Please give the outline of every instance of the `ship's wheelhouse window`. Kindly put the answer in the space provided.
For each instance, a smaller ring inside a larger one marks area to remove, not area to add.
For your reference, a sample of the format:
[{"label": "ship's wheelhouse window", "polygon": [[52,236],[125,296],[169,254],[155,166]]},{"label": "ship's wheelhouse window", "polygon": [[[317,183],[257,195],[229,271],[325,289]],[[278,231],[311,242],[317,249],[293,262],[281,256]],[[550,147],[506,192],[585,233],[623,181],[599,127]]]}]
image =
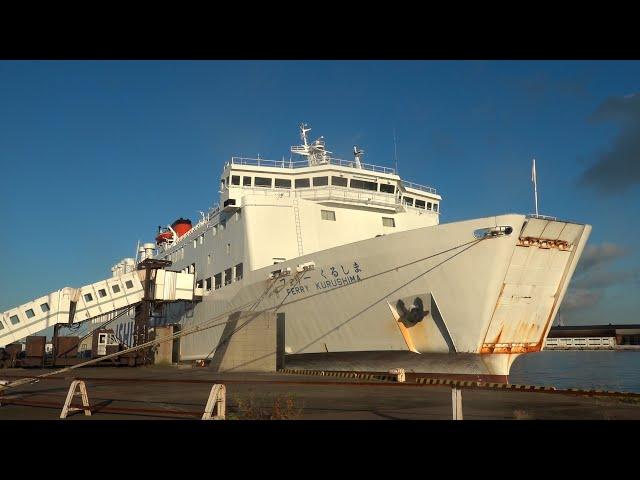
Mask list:
[{"label": "ship's wheelhouse window", "polygon": [[126,288],[129,289],[133,288],[133,282],[131,280],[127,280],[125,283]]},{"label": "ship's wheelhouse window", "polygon": [[347,187],[348,181],[348,179],[343,177],[332,176],[332,185],[336,186]]},{"label": "ship's wheelhouse window", "polygon": [[112,288],[111,286],[113,293],[115,293],[116,294],[120,292],[120,289],[118,285],[112,285]]},{"label": "ship's wheelhouse window", "polygon": [[212,278],[210,277],[205,280],[205,290],[207,291],[211,291],[212,287]]},{"label": "ship's wheelhouse window", "polygon": [[433,210],[436,212],[438,212],[438,205],[439,204],[435,203],[433,205]]},{"label": "ship's wheelhouse window", "polygon": [[107,295],[106,290],[104,289],[99,289],[98,292],[100,298],[106,297]]},{"label": "ship's wheelhouse window", "polygon": [[388,227],[395,227],[395,219],[390,217],[382,217],[382,220],[383,226]]},{"label": "ship's wheelhouse window", "polygon": [[238,281],[242,279],[243,277],[243,265],[242,263],[235,265],[235,280]]},{"label": "ship's wheelhouse window", "polygon": [[84,294],[84,298],[86,302],[88,302],[93,301],[93,297],[92,297],[91,293],[86,293],[88,294]]},{"label": "ship's wheelhouse window", "polygon": [[44,302],[46,303],[41,304],[40,307],[43,313],[50,311],[50,307],[49,307],[48,303]]},{"label": "ship's wheelhouse window", "polygon": [[414,199],[411,197],[403,197],[403,203],[406,205],[413,206]]},{"label": "ship's wheelhouse window", "polygon": [[386,184],[380,184],[380,192],[387,193],[391,193],[391,194],[395,193],[395,187],[394,185]]},{"label": "ship's wheelhouse window", "polygon": [[222,286],[222,273],[219,273],[214,275],[214,288],[217,289],[221,288]]},{"label": "ship's wheelhouse window", "polygon": [[17,315],[14,315],[10,316],[10,321],[12,325],[15,325],[19,323],[19,319]]},{"label": "ship's wheelhouse window", "polygon": [[255,177],[254,184],[257,187],[266,187],[271,188],[272,184],[272,180],[271,178],[259,177]]},{"label": "ship's wheelhouse window", "polygon": [[415,202],[415,207],[423,209],[425,209],[425,201],[423,200],[416,199]]},{"label": "ship's wheelhouse window", "polygon": [[328,185],[328,178],[327,176],[323,176],[321,177],[313,177],[313,186],[324,186]]},{"label": "ship's wheelhouse window", "polygon": [[376,182],[372,182],[354,179],[351,179],[351,184],[349,185],[353,188],[373,191],[377,191],[377,184]]},{"label": "ship's wheelhouse window", "polygon": [[227,285],[231,283],[232,281],[232,270],[233,269],[229,268],[224,271],[224,284]]},{"label": "ship's wheelhouse window", "polygon": [[231,178],[231,184],[239,186],[240,184],[240,176],[238,175],[232,175]]},{"label": "ship's wheelhouse window", "polygon": [[35,315],[33,309],[29,309],[25,311],[26,316],[29,318],[33,318]]},{"label": "ship's wheelhouse window", "polygon": [[275,181],[275,188],[285,188],[290,189],[291,187],[291,180],[289,179],[282,179],[276,178]]},{"label": "ship's wheelhouse window", "polygon": [[427,210],[432,210],[432,204],[433,203],[429,202],[427,204]]},{"label": "ship's wheelhouse window", "polygon": [[243,176],[243,186],[249,186],[249,188],[252,184],[252,177],[248,176]]},{"label": "ship's wheelhouse window", "polygon": [[324,221],[325,220],[335,221],[336,219],[335,215],[335,211],[323,210],[321,210],[321,217]]},{"label": "ship's wheelhouse window", "polygon": [[296,179],[295,182],[295,188],[309,188],[310,186],[310,179],[308,178],[305,178],[301,179]]}]

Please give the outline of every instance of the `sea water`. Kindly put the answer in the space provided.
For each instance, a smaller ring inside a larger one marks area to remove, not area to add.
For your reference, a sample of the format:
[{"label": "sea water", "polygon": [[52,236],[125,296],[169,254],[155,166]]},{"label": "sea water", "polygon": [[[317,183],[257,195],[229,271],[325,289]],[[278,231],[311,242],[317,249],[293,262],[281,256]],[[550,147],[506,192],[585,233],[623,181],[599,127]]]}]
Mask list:
[{"label": "sea water", "polygon": [[509,377],[510,383],[554,386],[560,388],[601,389],[603,390],[633,392],[640,393],[640,351],[544,351],[520,356],[513,364]]}]

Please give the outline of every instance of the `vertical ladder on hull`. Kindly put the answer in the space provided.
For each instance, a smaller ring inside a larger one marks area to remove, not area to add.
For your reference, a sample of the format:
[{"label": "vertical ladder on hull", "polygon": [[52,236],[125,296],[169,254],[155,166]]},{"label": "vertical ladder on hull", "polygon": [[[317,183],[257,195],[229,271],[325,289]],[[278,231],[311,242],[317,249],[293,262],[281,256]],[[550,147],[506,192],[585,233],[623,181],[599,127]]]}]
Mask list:
[{"label": "vertical ladder on hull", "polygon": [[293,199],[294,211],[294,215],[296,231],[297,239],[298,251],[298,255],[301,256],[303,255],[303,248],[300,219],[299,210],[298,198]]}]

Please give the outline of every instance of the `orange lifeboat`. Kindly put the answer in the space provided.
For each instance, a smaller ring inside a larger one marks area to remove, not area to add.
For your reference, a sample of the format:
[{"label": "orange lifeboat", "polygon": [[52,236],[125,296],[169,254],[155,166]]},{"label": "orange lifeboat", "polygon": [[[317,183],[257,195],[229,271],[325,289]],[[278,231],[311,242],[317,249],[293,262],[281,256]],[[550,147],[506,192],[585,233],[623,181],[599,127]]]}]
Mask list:
[{"label": "orange lifeboat", "polygon": [[[192,228],[192,224],[189,219],[179,218],[178,220],[174,221],[170,228],[177,233],[178,237],[181,237],[188,232]],[[158,235],[156,237],[156,244],[159,245],[168,241],[173,238],[173,232],[169,229],[163,229],[159,227]]]}]

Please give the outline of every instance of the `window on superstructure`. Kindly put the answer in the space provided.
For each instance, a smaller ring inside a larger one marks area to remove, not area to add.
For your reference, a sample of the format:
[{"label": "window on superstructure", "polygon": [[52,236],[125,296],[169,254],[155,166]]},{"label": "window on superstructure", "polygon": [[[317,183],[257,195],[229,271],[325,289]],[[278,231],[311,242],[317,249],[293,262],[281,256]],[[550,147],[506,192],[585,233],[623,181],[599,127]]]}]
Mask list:
[{"label": "window on superstructure", "polygon": [[434,211],[437,212],[438,212],[438,204],[436,203],[434,203],[433,208]]},{"label": "window on superstructure", "polygon": [[222,286],[222,273],[219,273],[214,275],[214,288],[217,289],[221,288]]},{"label": "window on superstructure", "polygon": [[99,289],[98,292],[100,298],[103,298],[107,296],[106,290],[104,289]]},{"label": "window on superstructure", "polygon": [[321,210],[321,218],[324,220],[336,221],[335,212],[333,211],[325,210]]},{"label": "window on superstructure", "polygon": [[129,289],[133,288],[133,282],[131,280],[127,280],[125,283],[126,288]]},{"label": "window on superstructure", "polygon": [[255,177],[254,184],[257,187],[264,187],[271,188],[272,184],[272,180],[271,178],[259,177]]},{"label": "window on superstructure", "polygon": [[88,302],[93,301],[93,298],[91,294],[89,293],[85,294],[84,293],[84,298],[85,302]]},{"label": "window on superstructure", "polygon": [[240,176],[233,175],[232,177],[231,175],[231,184],[239,186],[240,184]]},{"label": "window on superstructure", "polygon": [[282,179],[276,178],[275,181],[275,188],[283,188],[290,189],[291,187],[291,180],[289,179]]},{"label": "window on superstructure", "polygon": [[233,269],[229,268],[224,271],[224,284],[227,285],[231,283],[232,281],[232,270]]},{"label": "window on superstructure", "polygon": [[413,206],[414,199],[411,197],[403,197],[403,203],[406,205]]},{"label": "window on superstructure", "polygon": [[432,204],[433,203],[429,202],[427,204],[427,210],[432,210]]},{"label": "window on superstructure", "polygon": [[425,209],[425,201],[423,200],[416,199],[415,202],[415,207],[423,209]]},{"label": "window on superstructure", "polygon": [[205,280],[205,290],[207,291],[211,291],[212,287],[212,279],[213,278],[209,277]]},{"label": "window on superstructure", "polygon": [[235,266],[235,281],[238,281],[242,279],[243,277],[243,265],[244,264],[240,263]]},{"label": "window on superstructure", "polygon": [[10,316],[10,321],[12,325],[15,325],[19,323],[19,319],[17,315],[14,315]]},{"label": "window on superstructure", "polygon": [[226,248],[226,252],[229,256],[230,252],[231,244],[229,243],[227,243]]},{"label": "window on superstructure", "polygon": [[326,176],[322,176],[320,177],[313,177],[313,186],[324,186],[328,185],[328,177]]},{"label": "window on superstructure", "polygon": [[211,255],[210,253],[207,257],[207,264],[211,264]]},{"label": "window on superstructure", "polygon": [[120,289],[118,285],[112,285],[112,287],[111,287],[114,294],[116,294],[120,292]]},{"label": "window on superstructure", "polygon": [[203,280],[201,279],[196,281],[196,287],[199,288],[203,288]]},{"label": "window on superstructure", "polygon": [[43,313],[50,311],[50,309],[49,304],[45,302],[46,303],[41,304],[40,307]]},{"label": "window on superstructure", "polygon": [[305,178],[301,179],[296,179],[295,182],[295,187],[296,189],[301,188],[309,188],[310,186],[310,179],[308,178]]},{"label": "window on superstructure", "polygon": [[249,186],[249,188],[252,184],[252,177],[248,176],[243,176],[243,186]]},{"label": "window on superstructure", "polygon": [[332,185],[336,186],[347,187],[348,181],[348,179],[343,177],[332,176]]},{"label": "window on superstructure", "polygon": [[376,182],[364,181],[363,180],[351,179],[351,185],[350,183],[351,188],[361,189],[366,190],[373,191],[377,191],[378,187]]},{"label": "window on superstructure", "polygon": [[281,263],[287,260],[285,259],[287,258],[279,257],[274,257],[273,259],[273,263],[276,264]]},{"label": "window on superstructure", "polygon": [[3,330],[5,328],[4,325],[3,321],[1,319],[0,322],[0,330]]},{"label": "window on superstructure", "polygon": [[394,194],[395,192],[395,187],[394,185],[386,184],[380,184],[380,192]]},{"label": "window on superstructure", "polygon": [[33,309],[29,309],[25,311],[26,316],[29,318],[33,318],[35,315]]},{"label": "window on superstructure", "polygon": [[383,226],[388,227],[395,227],[395,219],[390,217],[382,217],[382,220]]}]

